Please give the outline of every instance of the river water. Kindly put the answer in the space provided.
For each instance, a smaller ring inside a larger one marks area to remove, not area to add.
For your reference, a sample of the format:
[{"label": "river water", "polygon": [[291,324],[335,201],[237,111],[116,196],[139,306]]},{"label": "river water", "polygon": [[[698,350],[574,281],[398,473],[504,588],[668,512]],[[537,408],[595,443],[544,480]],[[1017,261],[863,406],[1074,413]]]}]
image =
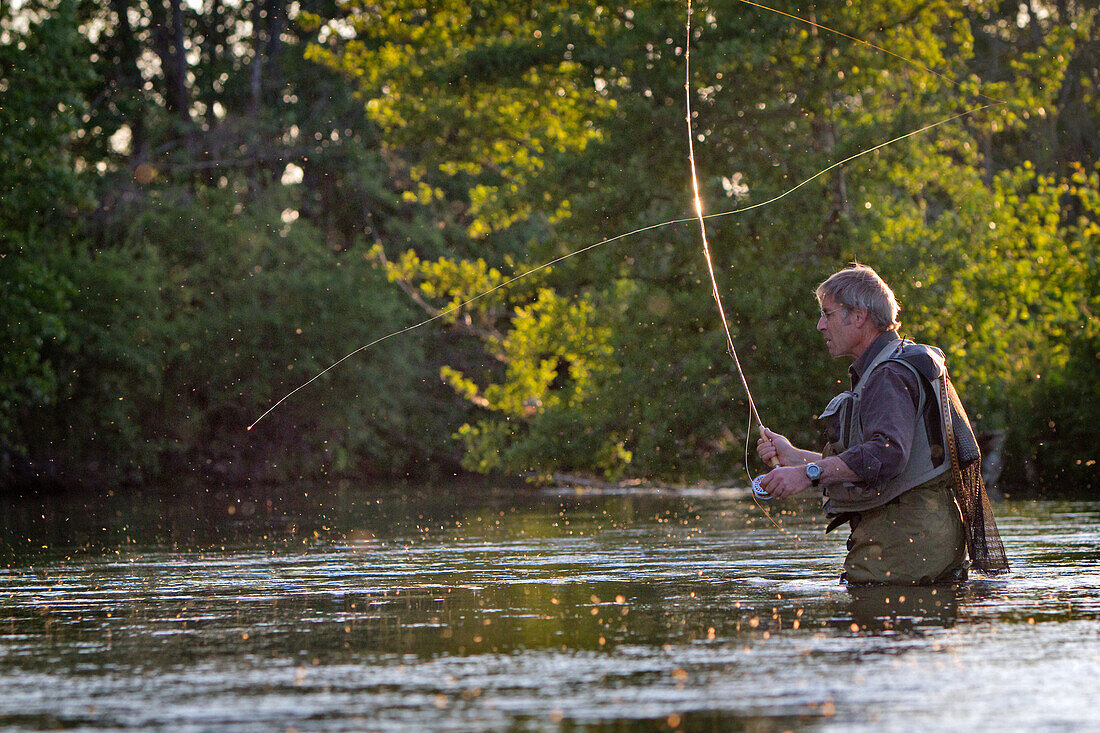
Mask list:
[{"label": "river water", "polygon": [[998,579],[975,577],[959,588],[847,590],[837,580],[846,532],[825,535],[814,501],[755,504],[744,490],[549,491],[479,485],[380,488],[343,484],[255,489],[243,494],[211,489],[149,491],[101,498],[49,497],[7,502],[0,534],[0,730],[344,731],[743,730],[1100,730],[1100,502],[1004,501],[995,508],[1013,571]]}]

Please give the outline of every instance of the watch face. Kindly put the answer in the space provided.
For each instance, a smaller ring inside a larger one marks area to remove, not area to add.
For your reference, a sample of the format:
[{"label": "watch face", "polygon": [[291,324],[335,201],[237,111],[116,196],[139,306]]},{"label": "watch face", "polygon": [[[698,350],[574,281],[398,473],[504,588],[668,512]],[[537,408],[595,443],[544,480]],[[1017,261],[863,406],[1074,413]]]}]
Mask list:
[{"label": "watch face", "polygon": [[821,474],[821,469],[816,463],[811,463],[806,466],[806,474],[811,480],[819,478]]}]

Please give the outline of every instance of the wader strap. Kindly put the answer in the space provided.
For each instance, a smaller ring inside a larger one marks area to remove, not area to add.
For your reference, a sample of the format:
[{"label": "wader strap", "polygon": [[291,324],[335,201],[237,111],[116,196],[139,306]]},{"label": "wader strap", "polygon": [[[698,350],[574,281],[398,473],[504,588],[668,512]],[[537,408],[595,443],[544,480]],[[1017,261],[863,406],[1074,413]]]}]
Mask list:
[{"label": "wader strap", "polygon": [[946,370],[939,380],[941,417],[944,428],[944,436],[950,458],[950,465],[955,487],[963,486],[963,478],[961,469],[959,465],[957,448],[954,437],[953,421],[951,411],[951,405],[947,385],[947,375]]},{"label": "wader strap", "polygon": [[860,512],[843,512],[832,519],[824,532],[827,534],[844,524],[850,522],[853,530],[858,523],[861,517]]}]

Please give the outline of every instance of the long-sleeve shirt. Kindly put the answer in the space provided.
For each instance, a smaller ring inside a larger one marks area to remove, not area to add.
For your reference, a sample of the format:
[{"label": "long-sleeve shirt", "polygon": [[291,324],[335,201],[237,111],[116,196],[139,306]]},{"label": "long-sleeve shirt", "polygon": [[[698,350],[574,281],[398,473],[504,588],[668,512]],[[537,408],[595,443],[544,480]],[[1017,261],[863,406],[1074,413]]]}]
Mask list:
[{"label": "long-sleeve shirt", "polygon": [[866,376],[867,382],[863,389],[860,409],[864,441],[838,454],[844,463],[868,485],[875,486],[901,473],[908,461],[919,416],[917,412],[920,401],[920,378],[904,365],[888,361],[881,364],[869,375],[864,374],[874,357],[891,342],[900,340],[897,332],[892,330],[881,334],[851,366],[849,372],[853,389]]}]

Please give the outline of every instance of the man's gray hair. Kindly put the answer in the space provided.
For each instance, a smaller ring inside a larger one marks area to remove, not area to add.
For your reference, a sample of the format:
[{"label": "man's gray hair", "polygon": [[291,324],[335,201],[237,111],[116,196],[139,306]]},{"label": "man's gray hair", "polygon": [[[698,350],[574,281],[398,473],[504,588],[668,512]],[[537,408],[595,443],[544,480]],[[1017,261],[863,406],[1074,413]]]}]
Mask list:
[{"label": "man's gray hair", "polygon": [[853,263],[849,266],[833,274],[819,285],[815,292],[820,305],[825,296],[829,296],[840,305],[850,310],[861,308],[866,310],[873,323],[882,331],[899,328],[898,316],[900,308],[892,290],[872,268],[858,263]]}]

